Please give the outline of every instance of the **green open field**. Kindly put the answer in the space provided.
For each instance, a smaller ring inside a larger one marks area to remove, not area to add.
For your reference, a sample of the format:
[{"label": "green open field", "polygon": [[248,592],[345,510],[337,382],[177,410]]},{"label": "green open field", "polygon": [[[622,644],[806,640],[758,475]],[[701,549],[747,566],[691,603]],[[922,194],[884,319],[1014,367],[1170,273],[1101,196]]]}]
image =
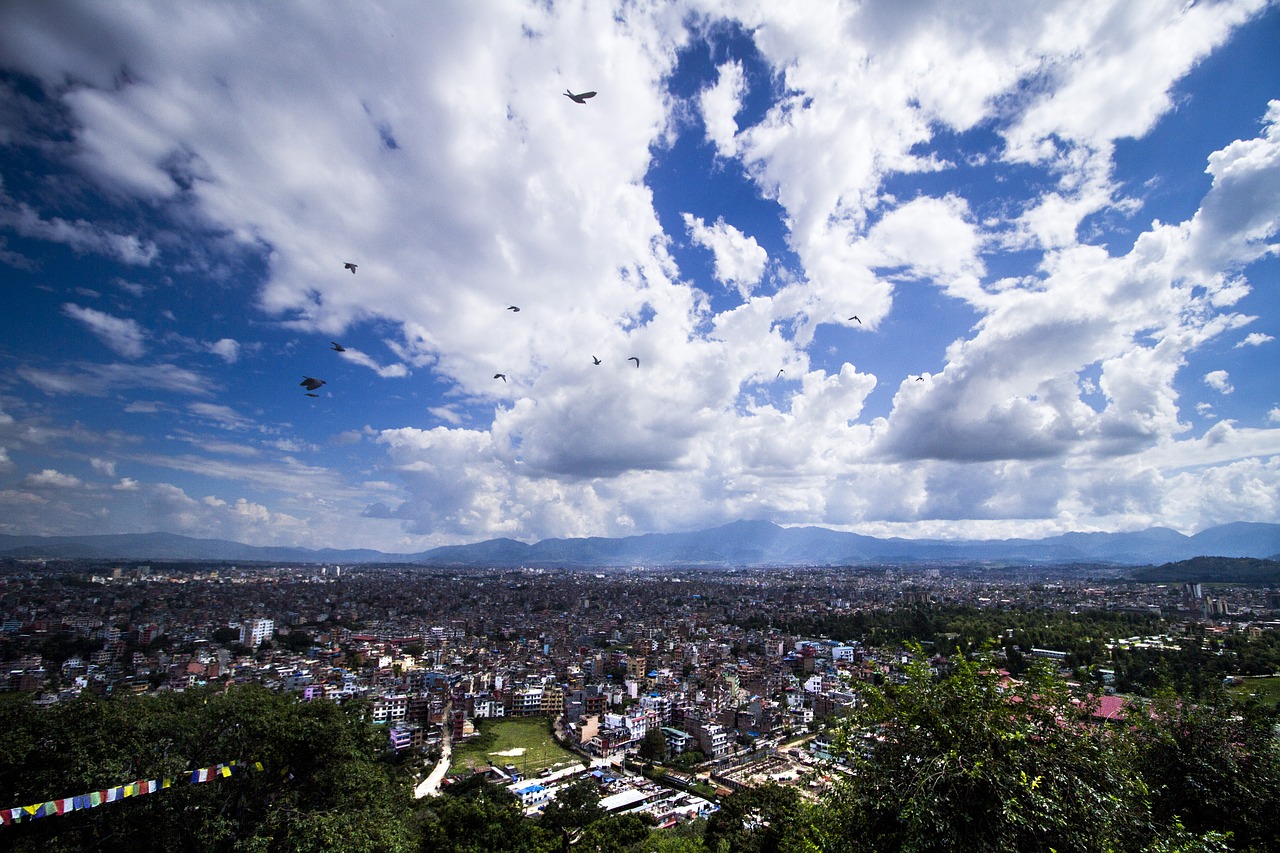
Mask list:
[{"label": "green open field", "polygon": [[1243,679],[1241,684],[1231,686],[1228,691],[1233,698],[1240,699],[1248,698],[1252,694],[1256,694],[1257,698],[1265,705],[1274,706],[1280,705],[1280,676],[1264,676]]},{"label": "green open field", "polygon": [[543,768],[557,768],[581,761],[581,757],[560,747],[555,741],[550,729],[549,721],[543,717],[530,717],[479,721],[481,736],[453,746],[451,773],[480,766],[514,764],[523,776],[535,775]]}]

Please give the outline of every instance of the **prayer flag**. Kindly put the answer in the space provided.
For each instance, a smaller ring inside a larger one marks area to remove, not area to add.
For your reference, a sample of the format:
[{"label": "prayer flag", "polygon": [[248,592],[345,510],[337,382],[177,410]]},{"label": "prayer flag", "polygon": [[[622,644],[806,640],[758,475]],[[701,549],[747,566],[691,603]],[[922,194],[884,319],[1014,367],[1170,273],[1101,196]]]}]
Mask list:
[{"label": "prayer flag", "polygon": [[102,792],[92,792],[88,795],[90,803],[90,807],[96,807],[100,805],[103,800]]}]

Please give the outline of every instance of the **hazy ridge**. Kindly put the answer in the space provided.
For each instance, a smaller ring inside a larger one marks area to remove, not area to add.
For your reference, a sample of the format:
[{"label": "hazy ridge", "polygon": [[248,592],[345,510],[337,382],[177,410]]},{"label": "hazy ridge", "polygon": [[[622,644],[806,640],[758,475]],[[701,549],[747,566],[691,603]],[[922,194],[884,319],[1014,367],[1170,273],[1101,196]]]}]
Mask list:
[{"label": "hazy ridge", "polygon": [[369,549],[315,549],[281,546],[253,546],[226,540],[202,539],[166,533],[77,536],[0,536],[0,556],[13,558],[346,563],[398,562],[434,565],[557,566],[704,565],[735,566],[958,562],[1010,562],[1045,563],[1097,562],[1124,565],[1154,565],[1205,556],[1264,558],[1280,556],[1280,524],[1238,522],[1210,528],[1190,536],[1163,527],[1124,533],[1071,533],[1040,539],[974,540],[919,540],[873,537],[816,527],[785,528],[766,521],[739,521],[718,527],[687,533],[649,534],[617,538],[548,539],[531,544],[509,539],[495,539],[464,545],[446,546],[411,554],[387,553]]}]

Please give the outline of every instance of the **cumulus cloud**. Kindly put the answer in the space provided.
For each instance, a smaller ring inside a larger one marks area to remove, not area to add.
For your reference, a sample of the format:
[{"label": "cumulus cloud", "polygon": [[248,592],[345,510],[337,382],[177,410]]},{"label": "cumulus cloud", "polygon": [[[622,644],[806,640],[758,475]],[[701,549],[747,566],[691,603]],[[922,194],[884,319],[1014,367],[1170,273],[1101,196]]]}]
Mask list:
[{"label": "cumulus cloud", "polygon": [[[45,3],[7,13],[0,48],[72,116],[76,165],[110,192],[171,207],[265,254],[264,280],[252,307],[291,330],[336,337],[371,323],[396,358],[387,365],[353,346],[339,357],[385,378],[429,375],[445,392],[397,422],[328,439],[355,453],[371,435],[403,494],[352,486],[339,472],[299,459],[317,444],[283,436],[252,457],[198,438],[191,454],[139,453],[131,460],[227,484],[224,494],[193,499],[191,488],[122,479],[116,489],[175,526],[287,538],[308,511],[261,496],[269,492],[346,501],[373,532],[401,525],[413,536],[578,535],[683,528],[745,516],[849,526],[939,521],[939,529],[1062,529],[1078,523],[1136,526],[1174,506],[1173,488],[1246,486],[1265,508],[1274,466],[1220,458],[1229,475],[1171,474],[1176,464],[1142,454],[1260,452],[1266,441],[1239,429],[1188,440],[1177,385],[1189,352],[1247,322],[1228,310],[1250,290],[1241,268],[1275,250],[1276,106],[1256,139],[1237,140],[1208,159],[1212,188],[1191,220],[1151,226],[1121,255],[1082,243],[1079,224],[1094,212],[1132,213],[1111,175],[1115,141],[1143,135],[1172,108],[1172,86],[1262,3],[1001,3],[979,12],[948,2],[733,6],[697,1],[681,5],[489,3],[367,11],[354,25],[325,6],[243,11],[197,4],[79,5],[76,29]],[[782,235],[685,214],[688,238],[713,252],[716,278],[743,298],[719,311],[671,257],[649,173],[695,109],[721,169],[744,174],[777,217]],[[878,372],[819,351],[855,311],[871,333],[900,321],[905,287],[964,302],[967,317],[925,360],[915,340],[884,342],[910,355]],[[208,378],[173,365],[100,365],[18,366],[17,376],[50,396],[105,396],[137,388],[187,394],[217,389]],[[7,204],[7,228],[142,265],[158,258],[154,245],[85,222],[43,218],[32,208]],[[693,23],[737,26],[754,54],[717,63],[714,81],[684,102],[661,86],[677,69]],[[966,197],[964,189],[898,193],[896,179],[946,178],[977,163],[1018,185],[1007,198]],[[148,338],[136,322],[67,303],[64,309],[124,358],[141,358]],[[228,430],[255,424],[232,406],[207,400],[184,412]],[[977,130],[995,141],[965,161],[932,144]],[[253,359],[234,337],[194,345],[230,364]],[[558,94],[586,80],[602,94],[583,109]],[[1008,249],[1035,249],[1026,271],[1006,272]],[[776,92],[749,91],[748,67],[770,82]],[[133,400],[125,411],[156,412],[171,404]],[[1186,503],[1173,516],[1190,520],[1204,505]],[[345,258],[361,263],[354,279],[338,266]]]},{"label": "cumulus cloud", "polygon": [[207,345],[210,352],[220,357],[228,364],[234,364],[239,358],[241,348],[239,342],[230,338],[223,338]]},{"label": "cumulus cloud", "polygon": [[1207,172],[1213,176],[1213,186],[1189,225],[1189,258],[1200,271],[1211,275],[1277,252],[1277,245],[1271,242],[1280,227],[1280,213],[1273,200],[1280,196],[1280,99],[1269,102],[1262,136],[1247,140],[1238,140],[1210,155]]},{"label": "cumulus cloud", "polygon": [[741,99],[746,89],[745,78],[741,62],[726,62],[718,67],[718,78],[715,84],[699,94],[699,103],[707,139],[713,142],[722,156],[731,157],[735,154],[735,138],[738,128],[735,117],[741,106]]},{"label": "cumulus cloud", "polygon": [[24,478],[23,485],[37,489],[65,489],[76,488],[82,485],[82,481],[72,475],[65,474],[53,469],[45,469],[39,472],[31,474]]},{"label": "cumulus cloud", "polygon": [[1235,389],[1229,380],[1229,375],[1227,371],[1223,370],[1217,370],[1207,373],[1203,378],[1203,382],[1212,389],[1224,395],[1233,393]]},{"label": "cumulus cloud", "polygon": [[1258,346],[1273,341],[1275,337],[1259,332],[1255,332],[1247,335],[1235,345],[1235,348],[1242,348],[1248,346]]},{"label": "cumulus cloud", "polygon": [[710,227],[701,219],[685,212],[683,219],[693,242],[711,250],[714,256],[714,277],[723,284],[735,286],[745,299],[763,276],[768,257],[766,251],[753,239],[725,222],[721,216]]},{"label": "cumulus cloud", "polygon": [[72,303],[65,303],[62,307],[65,314],[80,322],[113,351],[122,357],[134,359],[142,357],[146,351],[144,341],[146,336],[141,326],[136,321],[126,318],[120,318],[92,308],[82,307]]}]

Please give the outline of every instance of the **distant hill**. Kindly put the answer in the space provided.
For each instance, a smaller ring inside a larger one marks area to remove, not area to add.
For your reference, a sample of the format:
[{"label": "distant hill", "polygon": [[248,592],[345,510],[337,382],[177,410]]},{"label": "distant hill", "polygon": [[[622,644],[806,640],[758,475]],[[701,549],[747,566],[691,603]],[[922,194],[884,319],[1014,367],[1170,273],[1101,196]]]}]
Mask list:
[{"label": "distant hill", "polygon": [[319,563],[401,562],[434,565],[563,566],[702,565],[708,566],[859,565],[910,563],[963,563],[1038,564],[1101,563],[1150,566],[1208,556],[1261,559],[1280,553],[1280,524],[1233,523],[1188,536],[1162,527],[1127,533],[1070,533],[1043,539],[971,540],[885,539],[815,527],[782,527],[767,521],[738,521],[708,530],[611,538],[549,539],[530,544],[506,538],[437,548],[413,554],[384,553],[380,551],[253,546],[224,540],[194,538],[166,533],[49,537],[0,535],[0,557],[34,558]]},{"label": "distant hill", "polygon": [[374,550],[309,549],[283,546],[253,546],[227,540],[194,538],[175,534],[156,533],[48,537],[0,535],[0,557],[46,559],[165,560],[177,561],[353,563],[384,561],[389,556]]},{"label": "distant hill", "polygon": [[1232,558],[1202,556],[1182,561],[1137,569],[1131,574],[1134,580],[1161,583],[1184,583],[1193,582],[1274,585],[1280,585],[1280,562],[1272,559]]}]

